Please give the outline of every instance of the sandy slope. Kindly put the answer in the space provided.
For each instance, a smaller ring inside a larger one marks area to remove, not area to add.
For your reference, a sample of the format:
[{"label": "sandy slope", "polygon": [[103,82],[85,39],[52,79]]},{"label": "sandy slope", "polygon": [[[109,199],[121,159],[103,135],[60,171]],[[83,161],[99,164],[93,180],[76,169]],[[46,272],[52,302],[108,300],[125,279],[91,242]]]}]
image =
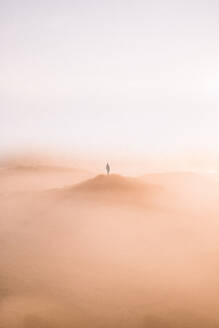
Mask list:
[{"label": "sandy slope", "polygon": [[0,171],[0,178],[1,192],[29,191],[38,190],[44,190],[59,187],[63,187],[66,185],[71,185],[92,177],[93,174],[87,171],[79,169],[74,169],[62,167],[46,166],[38,166],[34,167],[28,166],[15,166],[8,168],[2,168]]},{"label": "sandy slope", "polygon": [[[218,221],[219,213],[217,203],[207,200],[201,211],[197,207],[187,203],[187,189],[181,185],[180,195],[185,194],[185,198],[173,198],[173,187],[161,179],[148,181],[118,176],[98,176],[79,183],[81,175],[76,176],[74,183],[69,181],[71,174],[56,172],[48,170],[41,172],[23,172],[21,176],[26,189],[18,187],[18,172],[14,177],[15,190],[13,191],[13,175],[5,175],[4,186],[10,185],[8,193],[0,196],[0,240],[1,246],[0,269],[0,328],[100,327],[191,328],[219,328],[218,308],[219,300],[219,265]],[[210,185],[197,178],[200,190],[212,192]],[[42,191],[36,183],[36,174],[43,175]],[[196,199],[198,194],[194,193]]]}]

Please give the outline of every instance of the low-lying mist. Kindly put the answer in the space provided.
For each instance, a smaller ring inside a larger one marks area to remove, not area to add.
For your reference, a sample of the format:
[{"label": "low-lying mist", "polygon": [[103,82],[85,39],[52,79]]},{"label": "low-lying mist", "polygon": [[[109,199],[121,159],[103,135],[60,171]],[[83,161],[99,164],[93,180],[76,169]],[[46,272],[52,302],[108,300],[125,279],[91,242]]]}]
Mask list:
[{"label": "low-lying mist", "polygon": [[219,328],[219,244],[218,240],[219,226],[219,207],[218,203],[219,187],[216,183],[198,175],[177,173],[145,176],[140,178],[130,178],[114,175],[93,177],[87,172],[64,170],[57,170],[48,167],[42,168],[3,169],[0,173],[0,308],[0,328],[7,328],[91,328],[115,327],[134,328]]}]

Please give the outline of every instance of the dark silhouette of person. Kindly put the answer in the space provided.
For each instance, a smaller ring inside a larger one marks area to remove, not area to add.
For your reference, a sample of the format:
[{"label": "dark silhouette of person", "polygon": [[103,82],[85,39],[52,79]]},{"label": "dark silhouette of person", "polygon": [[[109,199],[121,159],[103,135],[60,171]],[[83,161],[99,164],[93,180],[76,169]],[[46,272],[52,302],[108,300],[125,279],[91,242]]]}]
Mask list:
[{"label": "dark silhouette of person", "polygon": [[107,175],[111,174],[110,173],[110,166],[108,162],[106,166]]}]

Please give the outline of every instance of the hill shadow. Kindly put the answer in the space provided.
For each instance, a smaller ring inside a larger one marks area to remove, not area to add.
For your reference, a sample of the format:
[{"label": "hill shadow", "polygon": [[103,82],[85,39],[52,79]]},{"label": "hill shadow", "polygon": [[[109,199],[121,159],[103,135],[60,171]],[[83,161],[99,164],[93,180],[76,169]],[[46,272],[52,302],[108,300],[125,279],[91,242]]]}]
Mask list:
[{"label": "hill shadow", "polygon": [[118,205],[118,203],[122,205],[130,205],[147,207],[152,205],[155,201],[159,192],[163,189],[158,186],[151,184],[144,183],[140,179],[136,178],[125,177],[120,175],[113,174],[111,175],[99,175],[91,179],[89,179],[73,186],[58,190],[65,197],[77,199],[79,198],[83,200],[89,200],[89,201],[113,205],[113,204]]}]

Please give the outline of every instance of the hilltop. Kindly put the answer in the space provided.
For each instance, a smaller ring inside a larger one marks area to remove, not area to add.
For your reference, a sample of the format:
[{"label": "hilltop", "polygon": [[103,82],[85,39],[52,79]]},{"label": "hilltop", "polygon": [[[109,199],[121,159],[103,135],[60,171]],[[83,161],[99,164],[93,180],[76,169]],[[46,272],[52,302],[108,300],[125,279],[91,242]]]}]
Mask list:
[{"label": "hilltop", "polygon": [[109,175],[99,175],[93,178],[84,181],[74,185],[63,188],[58,190],[58,195],[64,195],[73,199],[78,198],[86,200],[90,200],[93,202],[101,203],[118,204],[118,203],[126,205],[149,206],[157,197],[158,192],[160,192],[160,188],[154,185],[143,183],[140,179],[136,178],[127,177],[115,174]]}]

